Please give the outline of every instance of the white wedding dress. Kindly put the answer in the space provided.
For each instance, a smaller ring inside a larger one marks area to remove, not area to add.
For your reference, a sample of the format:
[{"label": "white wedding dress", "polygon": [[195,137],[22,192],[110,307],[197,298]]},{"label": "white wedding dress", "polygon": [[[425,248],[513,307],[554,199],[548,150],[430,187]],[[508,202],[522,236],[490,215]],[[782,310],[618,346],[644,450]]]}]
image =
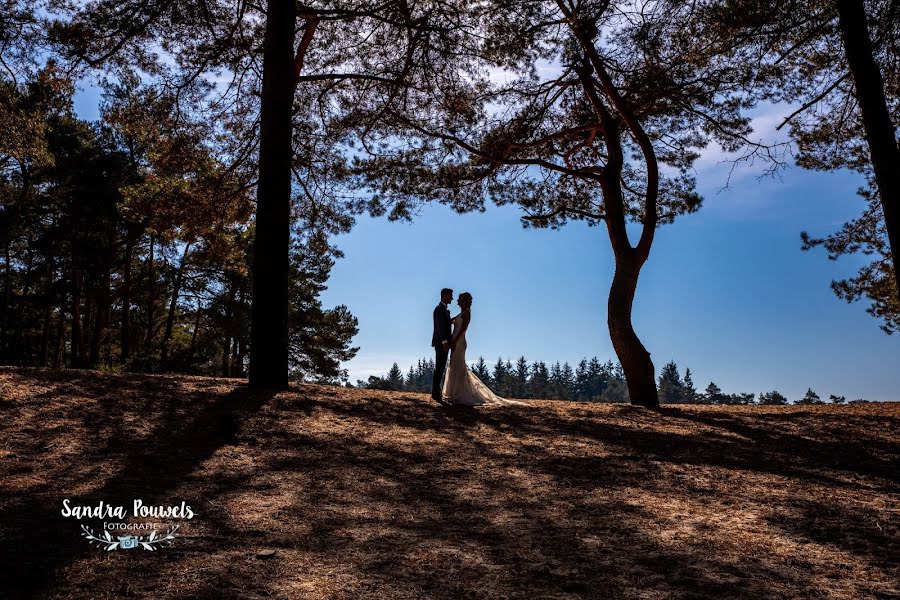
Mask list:
[{"label": "white wedding dress", "polygon": [[[467,346],[464,331],[457,341],[451,353],[442,391],[444,400],[453,404],[472,406],[525,405],[525,403],[502,398],[493,393],[467,366],[465,356]],[[454,336],[463,323],[461,314],[451,320]]]}]

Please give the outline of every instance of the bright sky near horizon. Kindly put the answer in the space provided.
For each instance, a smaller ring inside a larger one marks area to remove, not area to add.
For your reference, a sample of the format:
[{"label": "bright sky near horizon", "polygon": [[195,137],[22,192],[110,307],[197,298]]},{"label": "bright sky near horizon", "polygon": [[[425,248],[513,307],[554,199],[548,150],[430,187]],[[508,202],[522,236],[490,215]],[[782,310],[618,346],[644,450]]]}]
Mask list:
[{"label": "bright sky near horizon", "polygon": [[[859,213],[865,204],[855,193],[862,179],[853,173],[815,173],[791,165],[779,179],[760,178],[761,167],[738,168],[723,192],[729,168],[713,148],[697,164],[698,187],[706,202],[701,210],[660,229],[638,286],[634,315],[635,328],[653,358],[658,373],[664,363],[675,359],[681,371],[690,366],[697,387],[703,389],[712,379],[727,393],[779,390],[795,401],[811,386],[825,399],[830,394],[873,400],[900,400],[900,335],[885,335],[861,303],[849,305],[833,296],[829,281],[854,274],[862,259],[827,260],[823,251],[801,252],[800,231],[825,235]],[[471,362],[482,356],[492,365],[499,358],[577,362],[584,357],[615,358],[606,327],[605,304],[614,264],[605,230],[573,222],[559,231],[522,229],[517,208],[489,206],[483,214],[457,215],[443,205],[426,206],[412,224],[361,217],[352,232],[335,240],[346,256],[337,262],[323,300],[327,307],[345,303],[359,319],[358,356],[348,363],[351,381],[386,372],[394,361],[405,371],[418,359],[431,356],[431,314],[442,286],[473,293],[473,322],[467,335]],[[98,92],[86,86],[76,97],[76,110],[82,118],[97,119]],[[774,124],[789,110],[771,106],[754,120],[759,137],[770,140]]]}]

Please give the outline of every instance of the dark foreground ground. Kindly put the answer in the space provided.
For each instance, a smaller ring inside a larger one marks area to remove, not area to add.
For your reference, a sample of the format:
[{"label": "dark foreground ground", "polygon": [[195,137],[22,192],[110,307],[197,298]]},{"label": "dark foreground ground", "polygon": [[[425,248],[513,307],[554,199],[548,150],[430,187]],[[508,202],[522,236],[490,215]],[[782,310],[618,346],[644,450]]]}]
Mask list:
[{"label": "dark foreground ground", "polygon": [[[680,407],[651,411],[632,407],[549,402],[487,410],[442,409],[421,395],[307,386],[280,393],[253,393],[234,380],[0,368],[0,595],[16,598],[559,598],[900,598],[900,404],[800,407]],[[105,503],[130,507],[135,497],[153,505],[189,503],[198,516],[183,523],[173,544],[157,551],[98,549],[79,536],[82,522],[100,531],[101,521],[61,517],[63,498],[79,505]]]}]

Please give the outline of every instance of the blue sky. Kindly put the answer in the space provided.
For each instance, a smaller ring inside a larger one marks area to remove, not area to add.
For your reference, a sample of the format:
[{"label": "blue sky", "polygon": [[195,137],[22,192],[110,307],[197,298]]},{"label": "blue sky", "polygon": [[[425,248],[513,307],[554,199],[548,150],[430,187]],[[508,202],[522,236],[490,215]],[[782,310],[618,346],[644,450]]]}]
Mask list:
[{"label": "blue sky", "polygon": [[[779,179],[761,178],[758,166],[739,169],[723,192],[728,167],[719,163],[722,155],[713,147],[696,166],[699,189],[706,199],[702,209],[658,230],[652,254],[641,275],[634,312],[635,328],[653,357],[657,371],[670,360],[691,368],[695,383],[702,390],[711,379],[727,392],[759,392],[777,389],[795,401],[811,386],[825,399],[830,394],[874,400],[900,400],[900,335],[886,336],[860,303],[849,305],[833,296],[829,281],[853,274],[861,261],[851,257],[829,262],[821,251],[801,252],[799,232],[805,229],[815,235],[829,233],[860,212],[864,202],[854,193],[862,180],[852,173],[814,173],[790,166]],[[359,320],[360,332],[353,342],[362,348],[348,366],[352,380],[386,372],[395,360],[405,370],[419,358],[430,356],[431,314],[442,286],[474,294],[473,319],[467,336],[470,360],[482,355],[492,364],[499,358],[576,362],[583,357],[615,358],[606,327],[605,304],[614,264],[605,230],[573,222],[559,231],[522,229],[516,207],[489,207],[485,213],[458,215],[443,205],[425,207],[413,223],[392,223],[384,219],[360,218],[353,231],[335,240],[346,256],[336,264],[323,300],[327,307],[345,303]],[[761,137],[772,135],[772,125],[790,109],[769,106],[754,120]],[[83,118],[97,118],[97,92],[87,87],[76,97],[76,109]]]}]

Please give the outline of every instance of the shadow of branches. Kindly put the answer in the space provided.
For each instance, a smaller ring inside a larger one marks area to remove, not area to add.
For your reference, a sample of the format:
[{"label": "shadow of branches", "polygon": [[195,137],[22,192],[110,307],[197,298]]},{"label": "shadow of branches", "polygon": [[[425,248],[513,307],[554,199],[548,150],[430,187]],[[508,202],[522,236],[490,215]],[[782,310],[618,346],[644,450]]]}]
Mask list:
[{"label": "shadow of branches", "polygon": [[[32,386],[34,393],[10,401],[2,430],[14,458],[4,457],[3,530],[0,559],[17,564],[16,589],[41,597],[107,597],[151,595],[172,598],[461,598],[670,598],[895,597],[898,574],[897,492],[898,410],[892,406],[844,407],[839,410],[682,407],[654,411],[626,406],[533,402],[529,406],[479,410],[439,407],[420,395],[301,385],[279,395],[255,394],[228,380],[0,370],[4,391]],[[199,515],[184,538],[160,554],[118,552],[103,554],[78,539],[74,521],[57,518],[62,496],[126,502],[135,497],[166,504],[183,497],[196,500]],[[53,443],[74,447],[50,461],[39,461],[41,449]],[[261,549],[275,550],[274,557],[258,558]]]}]

